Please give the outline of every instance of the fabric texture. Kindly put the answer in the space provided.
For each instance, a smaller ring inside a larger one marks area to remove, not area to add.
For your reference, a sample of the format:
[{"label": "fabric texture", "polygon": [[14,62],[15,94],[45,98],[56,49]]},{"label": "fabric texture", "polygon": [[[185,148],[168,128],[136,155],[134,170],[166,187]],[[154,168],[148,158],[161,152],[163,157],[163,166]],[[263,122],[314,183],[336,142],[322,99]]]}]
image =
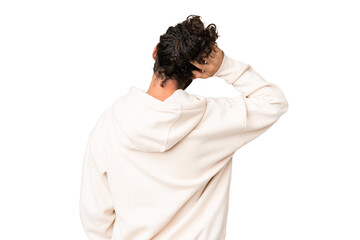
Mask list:
[{"label": "fabric texture", "polygon": [[269,129],[288,109],[288,103],[281,89],[276,85],[265,80],[248,64],[231,58],[225,54],[221,66],[214,76],[221,78],[234,87],[239,93],[237,97],[207,97],[188,93],[180,88],[164,101],[158,100],[139,88],[132,86],[126,94],[115,100],[113,104],[104,111],[89,134],[83,161],[80,201],[80,216],[85,233],[90,240],[218,240],[225,239],[233,156],[237,150]]}]

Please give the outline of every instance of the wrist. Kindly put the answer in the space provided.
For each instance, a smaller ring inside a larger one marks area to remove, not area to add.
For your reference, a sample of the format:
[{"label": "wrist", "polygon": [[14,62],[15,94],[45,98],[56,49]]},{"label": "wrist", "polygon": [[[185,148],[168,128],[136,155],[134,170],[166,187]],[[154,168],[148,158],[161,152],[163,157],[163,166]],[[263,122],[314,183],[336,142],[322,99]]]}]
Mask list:
[{"label": "wrist", "polygon": [[218,69],[214,74],[213,76],[217,76],[216,77],[220,74],[222,70],[227,57],[224,52],[225,51],[221,50],[222,52],[222,58],[221,63]]}]

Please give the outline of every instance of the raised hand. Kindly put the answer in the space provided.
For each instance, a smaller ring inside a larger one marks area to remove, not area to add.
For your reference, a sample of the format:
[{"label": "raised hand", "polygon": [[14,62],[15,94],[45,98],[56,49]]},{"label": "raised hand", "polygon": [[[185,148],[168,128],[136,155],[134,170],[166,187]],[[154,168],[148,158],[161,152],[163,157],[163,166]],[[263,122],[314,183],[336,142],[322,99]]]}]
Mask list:
[{"label": "raised hand", "polygon": [[215,43],[212,48],[214,48],[213,49],[208,58],[204,58],[205,64],[201,64],[196,61],[191,61],[189,62],[201,70],[195,70],[191,72],[193,73],[195,78],[207,78],[211,77],[217,72],[221,65],[224,57],[224,53]]}]

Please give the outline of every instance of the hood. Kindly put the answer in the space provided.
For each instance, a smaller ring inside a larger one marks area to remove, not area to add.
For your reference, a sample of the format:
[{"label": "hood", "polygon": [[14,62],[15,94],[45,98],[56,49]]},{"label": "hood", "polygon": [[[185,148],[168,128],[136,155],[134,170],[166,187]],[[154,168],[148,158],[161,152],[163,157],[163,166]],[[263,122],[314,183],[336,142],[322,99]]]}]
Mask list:
[{"label": "hood", "polygon": [[148,94],[143,90],[134,86],[130,86],[128,93],[116,100],[112,107],[112,115],[116,133],[121,143],[128,148],[145,152],[165,152],[171,148],[180,141],[195,128],[202,118],[205,112],[206,104],[205,98],[199,95],[189,94],[182,89],[178,89],[164,101],[157,99]]}]

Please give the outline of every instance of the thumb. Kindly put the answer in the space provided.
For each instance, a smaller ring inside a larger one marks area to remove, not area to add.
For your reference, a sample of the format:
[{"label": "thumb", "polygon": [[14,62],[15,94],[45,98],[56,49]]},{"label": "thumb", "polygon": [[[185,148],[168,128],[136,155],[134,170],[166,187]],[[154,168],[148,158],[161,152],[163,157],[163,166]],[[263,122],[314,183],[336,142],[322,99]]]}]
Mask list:
[{"label": "thumb", "polygon": [[192,79],[198,78],[202,78],[202,74],[198,71],[197,70],[193,70],[192,72],[194,76],[194,78]]}]

